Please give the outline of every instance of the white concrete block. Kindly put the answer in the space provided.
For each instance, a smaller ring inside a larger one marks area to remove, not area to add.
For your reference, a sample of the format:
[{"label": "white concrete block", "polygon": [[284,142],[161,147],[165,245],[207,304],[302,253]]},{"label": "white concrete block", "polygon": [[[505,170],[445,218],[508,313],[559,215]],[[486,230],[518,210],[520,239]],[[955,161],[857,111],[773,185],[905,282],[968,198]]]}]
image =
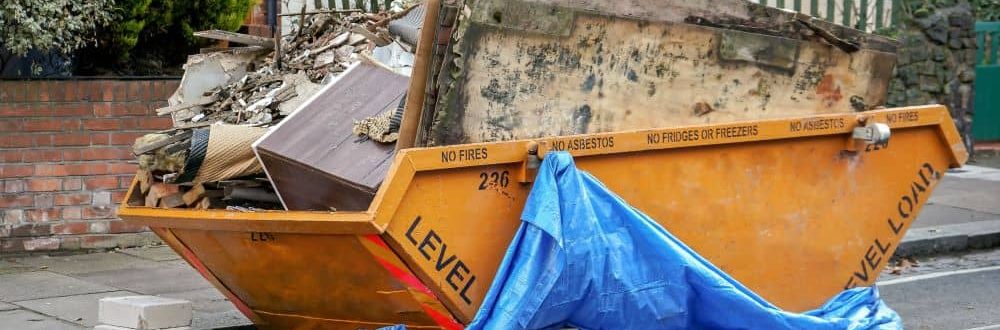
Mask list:
[{"label": "white concrete block", "polygon": [[190,301],[152,296],[126,296],[124,297],[114,297],[102,298],[99,303],[99,313],[98,322],[107,325],[142,330],[166,329],[190,326],[192,319],[192,305]]},{"label": "white concrete block", "polygon": [[[96,326],[95,326],[94,330],[134,330],[136,329],[123,327],[108,325],[98,325]],[[184,327],[177,327],[173,328],[161,329],[162,330],[191,330],[191,328],[186,326]]]}]

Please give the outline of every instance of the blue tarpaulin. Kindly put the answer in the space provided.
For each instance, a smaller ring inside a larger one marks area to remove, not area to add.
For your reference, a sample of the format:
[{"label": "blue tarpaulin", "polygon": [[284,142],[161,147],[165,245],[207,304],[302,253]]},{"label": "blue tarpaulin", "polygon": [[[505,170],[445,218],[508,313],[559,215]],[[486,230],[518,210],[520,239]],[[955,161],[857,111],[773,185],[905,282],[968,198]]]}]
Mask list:
[{"label": "blue tarpaulin", "polygon": [[819,309],[801,314],[783,311],[769,303],[705,260],[649,217],[630,206],[591,175],[576,168],[571,156],[563,151],[546,154],[524,209],[521,226],[509,247],[485,299],[469,329],[545,329],[572,326],[584,329],[829,329],[903,329],[898,315],[881,300],[875,287],[849,289],[834,297]]}]

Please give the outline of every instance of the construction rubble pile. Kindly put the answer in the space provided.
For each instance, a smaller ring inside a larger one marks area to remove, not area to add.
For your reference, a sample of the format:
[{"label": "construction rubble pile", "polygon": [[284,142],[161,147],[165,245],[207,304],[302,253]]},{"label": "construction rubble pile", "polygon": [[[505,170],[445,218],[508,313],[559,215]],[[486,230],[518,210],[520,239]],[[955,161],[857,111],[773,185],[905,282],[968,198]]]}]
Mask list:
[{"label": "construction rubble pile", "polygon": [[[339,10],[293,13],[282,18],[292,20],[292,30],[285,32],[279,43],[272,39],[221,31],[196,32],[196,36],[247,45],[240,47],[207,48],[189,58],[181,85],[169,101],[169,106],[157,110],[157,115],[171,115],[175,128],[139,137],[132,147],[140,166],[137,191],[130,199],[130,203],[149,207],[245,210],[266,209],[282,209],[282,204],[251,147],[255,141],[262,137],[350,67],[364,61],[408,75],[405,66],[412,66],[414,40],[390,32],[390,22],[422,15],[416,4],[402,9],[398,7],[377,13],[365,13],[358,10]],[[389,143],[394,141],[380,136],[364,143]],[[372,119],[354,118],[358,125],[366,127]],[[361,136],[369,129],[353,128]]]}]

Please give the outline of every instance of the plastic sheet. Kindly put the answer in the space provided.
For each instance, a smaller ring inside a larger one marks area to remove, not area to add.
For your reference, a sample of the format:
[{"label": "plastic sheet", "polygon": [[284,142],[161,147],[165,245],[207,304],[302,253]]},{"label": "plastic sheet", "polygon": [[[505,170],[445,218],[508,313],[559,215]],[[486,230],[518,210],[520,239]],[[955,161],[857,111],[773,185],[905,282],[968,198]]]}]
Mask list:
[{"label": "plastic sheet", "polygon": [[546,329],[570,326],[589,329],[903,329],[900,317],[880,300],[876,288],[856,288],[842,292],[819,309],[802,314],[783,311],[764,300],[701,257],[651,219],[629,205],[589,174],[577,169],[567,152],[548,153],[542,164],[522,216],[523,222],[511,244],[483,304],[468,329]]}]

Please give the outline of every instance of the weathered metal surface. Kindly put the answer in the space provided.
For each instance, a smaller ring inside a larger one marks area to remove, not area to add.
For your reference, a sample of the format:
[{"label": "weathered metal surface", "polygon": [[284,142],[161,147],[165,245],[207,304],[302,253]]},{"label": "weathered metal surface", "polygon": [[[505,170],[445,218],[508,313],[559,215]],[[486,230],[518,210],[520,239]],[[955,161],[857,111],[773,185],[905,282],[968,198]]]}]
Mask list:
[{"label": "weathered metal surface", "polygon": [[[796,312],[814,308],[844,288],[872,284],[947,168],[961,165],[968,157],[946,109],[940,105],[819,116],[560,137],[432,148],[415,148],[399,151],[368,212],[239,212],[153,209],[123,205],[119,213],[123,219],[175,232],[174,249],[185,248],[206,268],[220,290],[230,293],[254,312],[249,316],[265,328],[340,326],[368,327],[385,322],[402,322],[412,325],[454,326],[440,308],[425,308],[426,317],[412,313],[415,300],[433,307],[438,300],[459,322],[468,322],[478,308],[517,227],[533,174],[527,167],[527,150],[536,145],[541,156],[553,150],[567,150],[575,156],[577,165],[597,177],[622,198],[657,221],[701,255],[777,306]],[[892,129],[888,144],[857,145],[851,133],[863,123],[884,123]],[[375,254],[373,234],[385,242],[394,254]],[[373,265],[380,258],[391,261],[385,272]]]},{"label": "weathered metal surface", "polygon": [[779,69],[787,70],[793,72],[797,64],[801,42],[794,39],[765,35],[733,30],[721,31],[718,51],[720,61],[739,61],[758,64]]},{"label": "weathered metal surface", "polygon": [[[632,1],[625,3],[601,1],[524,1],[476,0],[454,9],[460,14],[449,45],[439,45],[443,64],[429,82],[437,89],[429,95],[417,141],[423,145],[445,145],[648,128],[827,113],[844,113],[872,109],[883,104],[895,61],[895,43],[890,40],[742,1]],[[849,53],[830,44],[836,40],[860,49]]]}]

